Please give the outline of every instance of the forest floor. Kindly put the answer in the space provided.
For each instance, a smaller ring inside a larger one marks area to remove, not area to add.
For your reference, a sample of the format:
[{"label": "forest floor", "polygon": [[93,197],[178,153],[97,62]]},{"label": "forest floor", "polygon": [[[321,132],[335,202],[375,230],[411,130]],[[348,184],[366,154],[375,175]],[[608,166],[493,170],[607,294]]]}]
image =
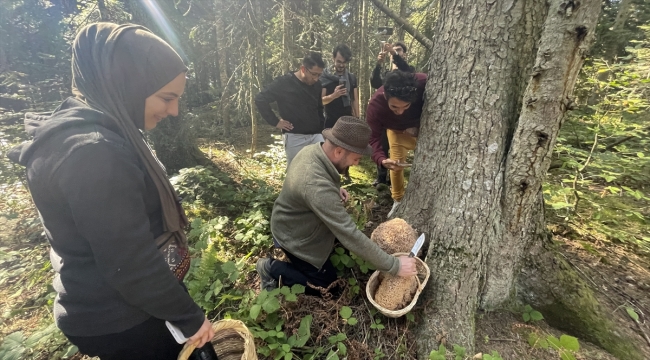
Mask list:
[{"label": "forest floor", "polygon": [[[24,354],[29,354],[27,338],[38,332],[52,337],[37,357],[32,354],[29,358],[49,359],[64,354],[71,347],[53,329],[43,330],[44,325],[51,324],[52,289],[51,284],[52,270],[46,264],[48,249],[33,206],[26,190],[20,183],[11,185],[4,184],[2,189],[4,201],[0,205],[0,311],[2,315],[0,326],[0,338],[5,340],[21,331]],[[650,316],[650,258],[645,252],[633,247],[581,237],[562,225],[561,219],[549,219],[549,228],[554,232],[554,239],[561,247],[561,255],[591,284],[599,301],[616,319],[616,331],[629,336],[646,357],[650,360],[650,328],[646,317]],[[314,316],[313,324],[322,324],[320,329],[312,330],[312,337],[328,336],[333,332],[329,324],[342,304],[351,308],[362,326],[347,332],[348,359],[415,359],[415,341],[413,316],[391,319],[375,314],[365,296],[365,291],[360,291],[358,295],[347,295],[337,299],[324,300],[301,296],[293,310],[293,316],[297,317],[308,313]],[[544,321],[524,321],[522,314],[506,309],[478,314],[476,321],[476,353],[491,354],[494,350],[504,359],[560,359],[559,351],[532,347],[529,342],[531,332],[544,339],[551,335],[559,338],[564,334],[562,330],[549,327]],[[201,148],[211,156],[218,168],[235,176],[241,166],[234,158],[238,156],[246,156],[246,147],[251,141],[248,128],[235,128],[233,136],[224,142],[204,141]],[[369,235],[376,226],[385,220],[391,205],[388,189],[383,187],[367,205],[369,210],[364,232]],[[375,175],[374,165],[365,159],[362,164],[352,170],[352,187],[370,189]],[[612,355],[580,338],[580,350],[572,354],[578,359],[616,359]],[[272,128],[260,123],[257,144],[258,151],[272,143]],[[369,274],[353,273],[364,290]],[[639,317],[638,324],[628,315],[627,308],[633,308]],[[367,325],[373,323],[379,317],[383,329],[370,329]],[[259,289],[257,274],[251,273],[249,277],[254,285]],[[413,312],[417,318],[418,308],[427,305],[422,298]],[[451,344],[447,344],[449,359],[455,358]],[[478,358],[473,354],[465,354],[467,359]],[[78,355],[71,358],[82,358]]]}]

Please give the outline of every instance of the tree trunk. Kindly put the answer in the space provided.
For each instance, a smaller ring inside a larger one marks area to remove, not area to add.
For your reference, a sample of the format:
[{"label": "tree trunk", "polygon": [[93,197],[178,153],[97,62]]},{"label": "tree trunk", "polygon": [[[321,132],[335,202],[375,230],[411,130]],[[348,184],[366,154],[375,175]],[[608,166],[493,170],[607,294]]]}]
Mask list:
[{"label": "tree trunk", "polygon": [[634,3],[633,5],[634,0],[620,0],[618,4],[618,10],[616,14],[616,17],[612,26],[604,36],[609,40],[604,43],[605,47],[605,58],[608,60],[612,60],[617,56],[621,56],[625,53],[624,48],[625,46],[620,42],[619,37],[621,34],[625,34],[624,28],[626,23],[633,11]]},{"label": "tree trunk", "polygon": [[358,84],[360,114],[361,118],[365,116],[365,111],[370,95],[369,78],[367,69],[369,69],[368,62],[368,55],[367,53],[369,33],[368,28],[369,28],[368,21],[368,10],[367,1],[361,0],[361,10],[360,14],[361,24],[359,50],[359,64],[360,64],[358,76],[359,77]]},{"label": "tree trunk", "polygon": [[[443,1],[434,33],[429,79],[421,129],[409,185],[398,214],[430,238],[427,261],[434,275],[423,295],[432,301],[432,306],[427,307],[418,327],[418,354],[423,358],[442,340],[474,349],[474,316],[477,308],[493,308],[510,299],[514,292],[514,275],[521,267],[523,249],[536,238],[532,226],[543,214],[535,204],[548,166],[547,158],[553,145],[585,51],[592,40],[600,5],[598,0],[587,0],[575,8],[572,1],[552,0],[548,9],[545,2],[504,1],[494,0],[486,4],[463,0]],[[535,164],[525,167],[525,159],[534,160]],[[529,218],[518,216],[524,211]]]},{"label": "tree trunk", "polygon": [[311,50],[318,52],[322,52],[322,35],[326,30],[320,28],[321,21],[322,9],[322,5],[320,0],[309,0],[311,23],[312,28],[311,29]]},{"label": "tree trunk", "polygon": [[219,11],[216,17],[215,25],[218,45],[217,52],[219,67],[219,75],[222,91],[220,102],[220,112],[222,119],[224,130],[224,136],[229,137],[232,135],[231,130],[231,125],[229,103],[230,103],[229,92],[228,60],[227,41],[224,18],[226,15],[225,9],[226,5],[224,0],[217,0],[215,3],[217,9],[223,9]]},{"label": "tree trunk", "polygon": [[[407,8],[407,0],[401,0],[400,3],[400,8],[399,17],[406,20],[407,16],[406,12]],[[405,32],[404,28],[400,24],[396,22],[396,26],[398,27],[397,34],[397,36],[398,40],[403,42],[405,37]]]},{"label": "tree trunk", "polygon": [[621,0],[619,4],[619,9],[613,25],[610,31],[616,32],[621,30],[625,24],[631,12],[632,8],[632,0]]},{"label": "tree trunk", "polygon": [[261,85],[260,78],[262,75],[261,71],[263,68],[263,59],[261,55],[261,50],[264,45],[263,26],[260,2],[253,2],[251,10],[252,15],[251,18],[256,20],[252,24],[253,36],[253,47],[249,49],[249,52],[253,58],[250,67],[250,75],[249,104],[251,116],[251,142],[250,149],[252,154],[256,153],[257,143],[257,127],[259,114],[255,105],[254,99],[259,90]]},{"label": "tree trunk", "polygon": [[488,267],[483,303],[487,307],[497,306],[505,301],[514,282],[515,272],[519,268],[526,247],[530,246],[537,237],[531,222],[539,212],[535,206],[551,162],[552,153],[565,113],[572,105],[573,88],[587,52],[594,39],[596,22],[601,8],[596,0],[591,3],[583,3],[581,8],[574,9],[570,7],[562,8],[563,3],[552,3],[544,28],[535,62],[523,100],[521,112],[506,162],[503,212],[504,236],[503,241],[492,249],[489,262],[500,265]]},{"label": "tree trunk", "polygon": [[282,13],[282,67],[283,73],[289,72],[291,68],[291,50],[290,45],[293,41],[291,34],[291,31],[289,11],[288,7],[290,3],[290,0],[283,0],[281,8]]},{"label": "tree trunk", "polygon": [[105,0],[98,0],[97,4],[98,6],[98,11],[100,16],[100,20],[103,21],[109,21],[109,18],[105,3]]}]

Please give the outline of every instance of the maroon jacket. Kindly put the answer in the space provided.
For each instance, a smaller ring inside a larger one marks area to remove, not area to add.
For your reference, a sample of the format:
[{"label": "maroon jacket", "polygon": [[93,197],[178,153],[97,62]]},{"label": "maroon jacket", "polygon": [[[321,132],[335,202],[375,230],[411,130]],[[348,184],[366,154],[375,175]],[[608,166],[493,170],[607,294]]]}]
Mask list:
[{"label": "maroon jacket", "polygon": [[419,128],[424,100],[424,93],[427,79],[427,75],[423,73],[415,73],[418,98],[402,115],[397,115],[389,108],[387,100],[384,95],[384,87],[382,86],[375,92],[370,101],[366,113],[366,120],[372,131],[370,139],[370,144],[373,149],[372,158],[379,166],[386,157],[381,145],[381,135],[386,129],[397,130],[404,130],[415,127]]}]

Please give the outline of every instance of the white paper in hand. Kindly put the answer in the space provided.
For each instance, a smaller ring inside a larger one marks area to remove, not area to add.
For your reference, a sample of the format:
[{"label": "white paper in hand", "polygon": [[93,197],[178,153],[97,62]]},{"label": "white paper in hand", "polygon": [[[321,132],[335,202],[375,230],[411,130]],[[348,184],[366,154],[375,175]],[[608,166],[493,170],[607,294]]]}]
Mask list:
[{"label": "white paper in hand", "polygon": [[181,330],[167,321],[165,321],[165,323],[167,327],[176,341],[180,344],[184,344],[188,339],[182,334]]}]

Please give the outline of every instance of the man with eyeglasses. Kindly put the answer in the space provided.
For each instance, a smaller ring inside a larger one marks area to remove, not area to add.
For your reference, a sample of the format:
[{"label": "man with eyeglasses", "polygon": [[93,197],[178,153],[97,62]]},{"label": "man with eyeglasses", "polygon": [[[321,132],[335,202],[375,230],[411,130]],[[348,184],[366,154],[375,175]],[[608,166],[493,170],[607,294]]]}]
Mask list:
[{"label": "man with eyeglasses", "polygon": [[[324,128],[323,104],[321,95],[322,87],[319,80],[325,66],[320,54],[311,52],[303,58],[301,68],[297,71],[288,73],[275,79],[272,83],[264,88],[255,98],[255,103],[261,115],[269,124],[282,130],[283,138],[287,160],[287,169],[298,152],[307,145],[324,142],[321,132]],[[277,104],[280,117],[275,114],[270,105],[273,101]]]},{"label": "man with eyeglasses", "polygon": [[[405,193],[404,173],[407,152],[415,149],[417,137],[419,132],[427,75],[423,73],[411,73],[397,70],[387,74],[383,85],[375,92],[370,101],[366,113],[366,120],[372,131],[370,139],[370,144],[373,149],[372,159],[379,165],[390,170],[391,188],[391,193],[394,203],[388,217],[392,216],[399,205]],[[382,148],[381,137],[385,130],[390,148],[390,156],[388,159]]]},{"label": "man with eyeglasses", "polygon": [[[347,70],[347,66],[352,57],[352,53],[349,47],[343,43],[335,47],[332,53],[332,58],[334,65],[333,70],[326,68],[321,76],[320,81],[323,87],[322,92],[322,99],[325,109],[325,128],[332,128],[339,118],[343,116],[350,116],[359,117],[359,102],[358,85],[356,76]],[[343,175],[347,181],[350,181],[349,169],[346,169]]]}]

